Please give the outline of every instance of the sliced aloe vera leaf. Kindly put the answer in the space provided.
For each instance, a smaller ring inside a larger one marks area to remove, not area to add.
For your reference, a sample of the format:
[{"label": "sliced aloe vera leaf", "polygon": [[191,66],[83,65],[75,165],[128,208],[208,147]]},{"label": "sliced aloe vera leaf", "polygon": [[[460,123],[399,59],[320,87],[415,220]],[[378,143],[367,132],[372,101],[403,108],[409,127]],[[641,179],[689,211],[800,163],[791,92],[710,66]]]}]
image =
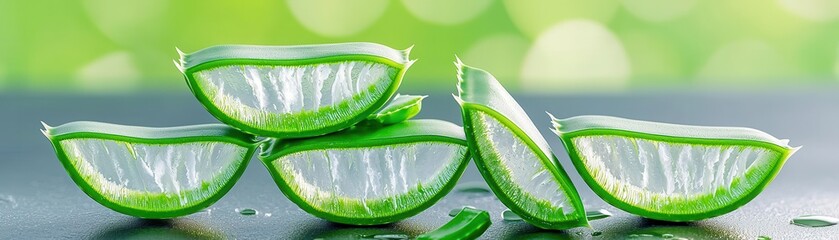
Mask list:
[{"label": "sliced aloe vera leaf", "polygon": [[210,47],[191,54],[181,54],[181,60],[175,64],[183,72],[191,90],[198,100],[219,120],[240,130],[262,136],[286,138],[315,136],[337,131],[354,125],[384,105],[397,89],[405,72],[413,62],[408,58],[409,50],[397,50],[375,43],[342,43],[318,45],[276,46],[224,45]]},{"label": "sliced aloe vera leaf", "polygon": [[787,140],[780,140],[764,132],[747,128],[692,126],[650,122],[603,116],[580,116],[561,120],[553,118],[554,130],[563,142],[572,161],[587,184],[602,198],[613,206],[634,214],[653,219],[672,221],[692,221],[714,217],[730,212],[747,203],[759,194],[776,175],[784,163],[798,148],[789,147]]},{"label": "sliced aloe vera leaf", "polygon": [[491,224],[490,216],[487,211],[477,209],[469,207],[464,207],[454,217],[454,218],[436,230],[420,235],[415,239],[420,240],[432,240],[465,239],[476,239],[482,235],[488,228]]},{"label": "sliced aloe vera leaf", "polygon": [[376,113],[367,117],[367,121],[368,121],[383,125],[388,125],[404,121],[412,118],[418,114],[421,110],[422,100],[428,96],[422,95],[405,95],[397,94],[390,102]]},{"label": "sliced aloe vera leaf", "polygon": [[475,163],[483,177],[501,202],[527,222],[538,227],[548,229],[565,229],[580,226],[587,226],[585,211],[576,189],[552,152],[546,141],[520,106],[491,74],[483,70],[467,66],[458,59],[457,63],[459,84],[458,82],[459,96],[454,97],[461,105],[464,122],[464,128]]},{"label": "sliced aloe vera leaf", "polygon": [[469,155],[462,128],[452,123],[438,120],[410,120],[385,126],[359,126],[343,131],[315,138],[279,140],[266,144],[260,157],[283,193],[306,212],[330,221],[354,225],[372,225],[394,222],[414,215],[429,207],[452,189],[466,167]]},{"label": "sliced aloe vera leaf", "polygon": [[172,218],[196,212],[212,204],[224,195],[240,177],[255,150],[254,137],[222,124],[201,125],[166,128],[151,128],[119,125],[95,122],[72,122],[56,127],[51,127],[45,124],[43,132],[52,144],[57,156],[74,182],[89,196],[99,203],[120,213],[143,218]]}]

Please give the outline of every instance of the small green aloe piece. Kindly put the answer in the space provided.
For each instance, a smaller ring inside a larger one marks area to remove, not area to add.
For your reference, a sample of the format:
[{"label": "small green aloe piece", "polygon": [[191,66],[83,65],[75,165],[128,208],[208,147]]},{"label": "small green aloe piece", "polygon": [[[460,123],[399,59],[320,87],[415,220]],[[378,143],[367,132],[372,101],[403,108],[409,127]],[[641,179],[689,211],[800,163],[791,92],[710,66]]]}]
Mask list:
[{"label": "small green aloe piece", "polygon": [[469,154],[462,128],[452,123],[438,120],[409,120],[390,125],[361,125],[342,131],[315,138],[275,140],[264,145],[260,158],[283,193],[306,212],[333,222],[355,225],[370,225],[390,223],[415,215],[435,203],[453,188],[467,165]]},{"label": "small green aloe piece", "polygon": [[86,194],[99,203],[120,213],[143,218],[161,219],[177,217],[197,212],[215,202],[227,192],[240,177],[256,148],[255,137],[225,125],[215,124],[165,128],[153,128],[119,125],[95,122],[72,122],[56,127],[45,125],[42,131],[52,144],[58,158],[72,179]]},{"label": "small green aloe piece", "polygon": [[467,240],[476,239],[482,235],[487,230],[491,224],[490,216],[487,211],[477,209],[469,207],[464,207],[454,217],[454,218],[436,230],[420,235],[415,239],[420,240]]},{"label": "small green aloe piece", "polygon": [[409,60],[409,50],[396,50],[383,45],[371,43],[342,43],[338,44],[283,46],[224,45],[210,47],[191,54],[180,53],[182,58],[174,63],[184,74],[191,91],[210,113],[222,122],[246,132],[261,136],[281,138],[295,138],[321,135],[342,130],[358,123],[384,105],[397,89],[405,73],[413,61]]},{"label": "small green aloe piece", "polygon": [[378,112],[367,117],[367,121],[383,125],[388,125],[404,121],[412,118],[418,114],[421,110],[422,100],[428,96],[422,95],[405,95],[397,94],[387,105],[378,111]]},{"label": "small green aloe piece", "polygon": [[582,203],[576,189],[552,152],[546,141],[523,110],[497,80],[489,73],[483,70],[467,66],[458,59],[456,63],[459,81],[458,85],[459,93],[455,98],[461,105],[465,130],[469,147],[479,171],[492,190],[502,203],[528,223],[544,229],[565,229],[588,225]]},{"label": "small green aloe piece", "polygon": [[572,161],[584,180],[596,194],[612,205],[625,211],[647,218],[670,221],[694,221],[718,216],[733,211],[756,197],[778,173],[785,162],[798,148],[789,147],[788,140],[780,140],[764,132],[747,128],[690,126],[642,121],[603,116],[579,116],[561,120],[553,118],[554,130],[563,142]]}]

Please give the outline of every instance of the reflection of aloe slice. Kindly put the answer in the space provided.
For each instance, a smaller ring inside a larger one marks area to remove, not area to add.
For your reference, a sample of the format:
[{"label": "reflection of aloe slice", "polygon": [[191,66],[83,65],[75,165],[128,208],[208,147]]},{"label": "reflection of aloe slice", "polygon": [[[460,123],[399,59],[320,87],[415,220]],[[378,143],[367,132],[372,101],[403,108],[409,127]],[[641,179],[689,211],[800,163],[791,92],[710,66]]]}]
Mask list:
[{"label": "reflection of aloe slice", "polygon": [[754,198],[776,175],[786,160],[797,148],[790,147],[787,140],[780,140],[758,130],[743,128],[689,126],[641,121],[601,116],[582,116],[561,120],[554,120],[555,132],[559,135],[576,167],[589,186],[602,198],[612,205],[628,212],[649,218],[672,221],[692,221],[718,216],[734,210]]},{"label": "reflection of aloe slice", "polygon": [[462,128],[451,123],[437,120],[409,120],[395,124],[384,126],[358,126],[351,129],[315,138],[287,140],[276,140],[264,149],[260,157],[284,194],[307,212],[330,221],[356,225],[369,225],[393,222],[412,216],[429,207],[452,189],[465,168],[469,156]]},{"label": "reflection of aloe slice", "polygon": [[517,103],[493,76],[486,71],[466,66],[457,61],[460,94],[457,98],[462,108],[465,132],[477,167],[493,191],[504,204],[524,220],[540,228],[553,229],[562,229],[587,225],[584,208],[575,188],[551,151],[547,143],[528,117]]},{"label": "reflection of aloe slice", "polygon": [[344,43],[340,44],[290,46],[215,46],[190,54],[182,54],[181,61],[176,63],[183,72],[192,91],[201,103],[219,120],[244,131],[264,136],[285,137],[300,137],[320,135],[340,130],[356,124],[385,104],[398,87],[405,72],[412,62],[408,58],[408,50],[400,51],[382,45],[370,43]]},{"label": "reflection of aloe slice", "polygon": [[58,157],[71,177],[84,192],[99,203],[121,213],[144,218],[171,218],[196,212],[215,202],[229,190],[242,173],[254,151],[253,137],[221,124],[165,128],[151,128],[127,126],[93,122],[73,122],[53,128],[45,125],[44,133],[52,143]]},{"label": "reflection of aloe slice", "polygon": [[454,217],[454,218],[436,230],[423,234],[417,237],[417,240],[432,240],[455,239],[476,239],[482,235],[488,228],[491,225],[490,216],[486,211],[464,206]]},{"label": "reflection of aloe slice", "polygon": [[367,120],[380,124],[387,125],[401,122],[414,117],[421,111],[421,104],[423,99],[428,96],[406,95],[397,94],[390,102],[376,113],[368,116]]}]

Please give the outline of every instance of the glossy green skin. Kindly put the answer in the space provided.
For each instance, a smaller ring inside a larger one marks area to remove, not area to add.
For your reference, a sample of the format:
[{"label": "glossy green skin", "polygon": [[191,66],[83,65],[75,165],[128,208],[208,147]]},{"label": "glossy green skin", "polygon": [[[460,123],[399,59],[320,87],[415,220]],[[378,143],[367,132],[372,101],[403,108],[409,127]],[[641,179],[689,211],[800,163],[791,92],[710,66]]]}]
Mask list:
[{"label": "glossy green skin", "polygon": [[[213,204],[228,192],[243,173],[256,147],[254,136],[240,132],[227,126],[219,124],[213,124],[166,128],[150,128],[119,125],[95,122],[72,122],[54,128],[46,125],[43,131],[52,144],[58,158],[71,178],[81,189],[87,195],[100,204],[113,210],[124,214],[141,218],[154,219],[165,219],[183,216],[197,212]],[[229,181],[222,186],[217,193],[205,200],[190,207],[169,211],[158,211],[146,209],[138,209],[120,205],[110,201],[99,193],[81,177],[78,171],[73,165],[60,145],[60,141],[75,138],[89,138],[151,144],[174,144],[196,142],[223,142],[235,144],[249,149],[244,160]]]},{"label": "glossy green skin", "polygon": [[384,125],[388,125],[398,123],[412,118],[418,114],[421,110],[422,100],[428,96],[404,95],[397,94],[388,104],[378,111],[378,113],[368,116],[366,121],[369,122]]},{"label": "glossy green skin", "polygon": [[[583,226],[588,226],[584,208],[576,189],[561,165],[553,154],[545,155],[531,138],[503,113],[480,102],[494,97],[491,88],[484,86],[474,86],[473,91],[479,94],[474,102],[457,98],[461,106],[465,132],[467,137],[467,141],[475,163],[479,171],[492,190],[501,202],[525,221],[539,228],[560,230]],[[514,135],[518,136],[538,156],[540,161],[554,165],[557,169],[547,168],[559,183],[577,211],[572,216],[572,220],[557,222],[549,222],[531,215],[522,209],[519,204],[506,195],[502,190],[500,185],[492,177],[495,173],[491,172],[485,165],[486,161],[482,159],[481,150],[476,139],[476,130],[471,120],[474,111],[479,111],[494,118],[513,131]],[[480,69],[468,67],[459,62],[455,63],[459,68],[461,81],[465,81],[463,75],[472,74],[480,74],[484,78],[494,78],[488,73]],[[465,92],[461,88],[461,95]]]},{"label": "glossy green skin", "polygon": [[[781,142],[762,132],[753,129],[718,127],[703,127],[647,122],[609,117],[597,116],[580,116],[574,118],[563,120],[554,119],[555,131],[561,140],[575,167],[589,187],[601,198],[611,205],[627,212],[647,218],[659,220],[679,222],[695,221],[715,217],[731,212],[744,205],[756,197],[775,177],[789,157],[794,153],[795,149],[777,145]],[[777,160],[766,178],[762,181],[750,192],[736,201],[722,208],[703,213],[691,214],[678,214],[655,212],[649,211],[632,205],[616,198],[594,179],[581,160],[581,157],[573,143],[572,139],[579,136],[592,136],[595,135],[613,135],[675,143],[684,143],[694,145],[743,145],[766,148],[781,153],[781,159]],[[721,136],[693,137],[675,136],[666,132],[671,130],[691,132],[693,134],[703,131],[708,131],[712,135],[728,135],[725,137],[738,139],[725,139]],[[617,126],[610,126],[585,124],[585,120],[616,121]],[[635,127],[631,130],[617,129],[618,126],[635,123],[652,124],[647,126]],[[735,135],[726,134],[734,131]]]},{"label": "glossy green skin", "polygon": [[425,142],[445,142],[466,146],[465,138],[462,129],[456,125],[442,120],[410,120],[387,126],[359,126],[339,132],[319,137],[300,139],[276,140],[264,144],[259,157],[284,195],[306,212],[323,219],[334,222],[352,225],[375,225],[395,222],[416,215],[431,206],[453,189],[466,167],[470,156],[468,151],[460,161],[456,172],[444,187],[428,201],[415,208],[404,212],[389,216],[374,218],[357,218],[338,216],[331,213],[318,210],[302,199],[293,191],[282,177],[272,166],[272,162],[286,155],[302,151],[318,149],[353,148],[371,147],[398,144]]},{"label": "glossy green skin", "polygon": [[481,210],[465,207],[450,221],[436,230],[423,234],[417,237],[417,240],[467,240],[476,239],[482,235],[488,228],[491,224],[490,216],[488,212]]},{"label": "glossy green skin", "polygon": [[[307,45],[295,46],[257,46],[235,45],[211,47],[188,55],[181,54],[181,62],[176,64],[183,73],[189,88],[201,104],[215,117],[220,121],[245,132],[260,136],[279,138],[298,138],[322,135],[338,131],[352,126],[361,121],[384,105],[400,86],[402,79],[407,70],[413,62],[407,60],[400,62],[395,61],[393,56],[375,55],[377,48],[385,48],[384,46],[366,43],[345,43],[343,44]],[[385,64],[400,70],[382,96],[355,117],[345,121],[315,129],[304,131],[285,132],[259,128],[246,123],[227,115],[214,105],[194,77],[194,73],[204,70],[222,66],[239,65],[247,65],[290,66],[333,63],[343,61],[365,61]],[[261,49],[265,51],[292,52],[304,50],[320,51],[321,54],[278,54],[280,59],[258,59],[254,52]],[[342,48],[354,48],[369,49],[373,52],[356,51],[341,51]],[[185,61],[184,58],[196,58],[198,61]],[[282,59],[286,57],[304,57],[292,59]],[[332,51],[337,55],[328,55]],[[410,49],[404,51],[406,56]],[[285,48],[278,51],[277,48]]]}]

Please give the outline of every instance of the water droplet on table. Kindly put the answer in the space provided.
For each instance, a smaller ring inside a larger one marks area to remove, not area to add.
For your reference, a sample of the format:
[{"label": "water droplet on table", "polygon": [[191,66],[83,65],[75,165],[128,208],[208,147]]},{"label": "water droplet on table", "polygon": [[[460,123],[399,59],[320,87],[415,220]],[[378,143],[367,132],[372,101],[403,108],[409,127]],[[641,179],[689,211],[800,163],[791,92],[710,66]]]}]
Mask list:
[{"label": "water droplet on table", "polygon": [[10,195],[0,195],[0,204],[2,204],[10,206],[11,208],[15,208],[18,207],[18,204],[14,197]]},{"label": "water droplet on table", "polygon": [[459,184],[458,184],[456,188],[457,192],[464,193],[474,193],[484,195],[491,195],[491,191],[485,182],[467,182]]},{"label": "water droplet on table", "polygon": [[409,236],[405,234],[376,234],[374,235],[363,235],[359,236],[362,238],[369,239],[376,239],[395,240],[400,240],[409,239]]},{"label": "water droplet on table", "polygon": [[272,213],[265,213],[264,216],[267,217],[271,217],[272,215]]},{"label": "water droplet on table", "polygon": [[259,212],[253,209],[248,208],[242,209],[241,210],[237,208],[236,211],[242,215],[250,216],[251,215],[255,215]]},{"label": "water droplet on table", "polygon": [[510,210],[511,209],[507,209],[502,212],[502,219],[506,221],[521,221],[522,219],[520,216]]},{"label": "water droplet on table", "polygon": [[839,223],[839,219],[834,217],[817,215],[803,215],[805,216],[800,216],[792,219],[790,222],[792,224],[805,227],[823,227],[835,225]]},{"label": "water droplet on table", "polygon": [[757,237],[757,240],[770,240],[773,238],[766,236],[761,236]]},{"label": "water droplet on table", "polygon": [[612,213],[604,209],[599,209],[601,210],[592,211],[588,211],[586,212],[586,216],[589,221],[601,219],[606,218],[612,216]]}]

